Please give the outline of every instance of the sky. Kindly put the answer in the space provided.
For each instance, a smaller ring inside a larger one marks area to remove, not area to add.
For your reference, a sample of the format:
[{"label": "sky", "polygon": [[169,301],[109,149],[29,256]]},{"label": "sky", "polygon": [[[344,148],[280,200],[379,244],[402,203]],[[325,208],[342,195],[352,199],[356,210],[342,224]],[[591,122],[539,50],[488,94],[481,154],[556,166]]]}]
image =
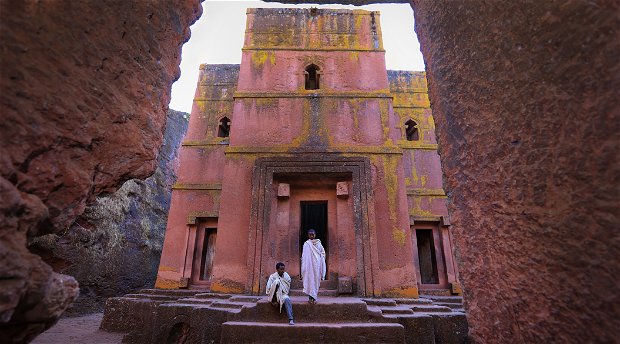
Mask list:
[{"label": "sky", "polygon": [[203,13],[201,17],[191,28],[191,39],[182,47],[181,77],[173,84],[170,108],[179,111],[190,112],[198,77],[199,66],[204,63],[217,64],[239,64],[241,60],[241,52],[245,30],[246,8],[287,7],[306,8],[313,7],[322,8],[359,9],[380,11],[380,21],[385,52],[387,69],[420,71],[424,71],[424,64],[414,27],[413,12],[409,4],[380,4],[361,6],[325,5],[296,5],[273,3],[266,3],[262,1],[207,0],[202,3]]}]

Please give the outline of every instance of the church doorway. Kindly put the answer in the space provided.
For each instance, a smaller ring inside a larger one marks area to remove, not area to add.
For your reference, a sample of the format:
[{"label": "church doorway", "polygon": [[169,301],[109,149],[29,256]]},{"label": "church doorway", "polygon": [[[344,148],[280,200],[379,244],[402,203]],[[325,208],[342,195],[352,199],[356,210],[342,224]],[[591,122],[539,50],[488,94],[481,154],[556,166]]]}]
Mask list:
[{"label": "church doorway", "polygon": [[[320,239],[321,243],[325,249],[326,253],[326,260],[327,270],[329,273],[329,264],[328,260],[329,256],[328,227],[328,201],[300,201],[300,226],[299,253],[301,258],[303,245],[308,238],[306,233],[310,229],[314,229],[316,233],[316,239]],[[327,279],[328,274],[326,276]]]}]

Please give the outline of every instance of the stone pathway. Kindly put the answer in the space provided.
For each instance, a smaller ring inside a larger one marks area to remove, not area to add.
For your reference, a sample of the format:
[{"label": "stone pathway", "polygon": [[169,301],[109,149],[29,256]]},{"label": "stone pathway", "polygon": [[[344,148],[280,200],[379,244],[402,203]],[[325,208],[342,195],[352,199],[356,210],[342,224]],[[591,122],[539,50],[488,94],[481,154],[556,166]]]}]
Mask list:
[{"label": "stone pathway", "polygon": [[95,313],[78,317],[65,317],[60,319],[58,323],[40,335],[31,342],[33,344],[67,344],[65,343],[78,344],[84,343],[93,344],[113,344],[122,343],[123,333],[113,333],[100,330],[99,327],[104,313]]}]

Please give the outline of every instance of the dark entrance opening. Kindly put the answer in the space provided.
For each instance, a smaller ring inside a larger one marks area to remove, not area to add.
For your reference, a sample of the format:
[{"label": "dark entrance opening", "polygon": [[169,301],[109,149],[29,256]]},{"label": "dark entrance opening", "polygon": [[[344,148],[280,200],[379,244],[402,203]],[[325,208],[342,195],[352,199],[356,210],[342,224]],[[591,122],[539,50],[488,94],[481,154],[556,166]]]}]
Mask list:
[{"label": "dark entrance opening", "polygon": [[439,284],[436,256],[432,229],[417,229],[416,232],[418,255],[421,280],[421,284]]},{"label": "dark entrance opening", "polygon": [[213,261],[215,253],[215,246],[217,234],[217,228],[206,228],[205,231],[204,238],[201,261],[200,276],[200,280],[210,280],[212,275]]},{"label": "dark entrance opening", "polygon": [[306,202],[301,202],[301,213],[300,244],[299,251],[301,256],[303,245],[308,238],[306,233],[310,229],[314,229],[316,233],[316,239],[320,239],[322,245],[326,252],[326,261],[327,271],[329,271],[329,264],[328,260],[329,254],[328,246],[327,215],[327,201],[308,201]]}]

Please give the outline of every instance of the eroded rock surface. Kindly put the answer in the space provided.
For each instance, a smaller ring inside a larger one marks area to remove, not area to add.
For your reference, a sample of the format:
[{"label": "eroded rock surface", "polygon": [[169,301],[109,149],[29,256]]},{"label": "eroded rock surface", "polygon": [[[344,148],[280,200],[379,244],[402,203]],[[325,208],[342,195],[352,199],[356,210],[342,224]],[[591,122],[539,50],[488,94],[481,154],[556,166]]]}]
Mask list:
[{"label": "eroded rock surface", "polygon": [[88,206],[82,215],[65,231],[35,238],[30,244],[29,248],[39,255],[57,271],[75,277],[80,285],[80,296],[68,310],[68,314],[81,314],[102,311],[106,297],[122,295],[153,286],[159,264],[170,204],[172,186],[176,180],[177,152],[188,126],[188,114],[169,109],[163,143],[158,156],[158,165],[153,175],[144,180],[134,179],[125,182],[121,188],[109,196],[98,197],[94,203]]},{"label": "eroded rock surface", "polygon": [[152,173],[158,148],[161,144],[171,84],[178,77],[181,46],[189,37],[189,27],[201,13],[199,0],[161,2],[31,1],[0,1],[1,76],[0,81],[0,228],[0,336],[17,342],[27,340],[52,324],[77,295],[78,285],[71,277],[57,274],[37,256],[26,250],[27,238],[65,231],[96,195],[114,190],[129,178],[144,178]]},{"label": "eroded rock surface", "polygon": [[414,1],[415,24],[426,62],[431,104],[437,125],[440,150],[450,204],[457,254],[471,333],[477,343],[613,343],[620,337],[620,295],[617,290],[620,262],[619,207],[620,143],[620,11],[614,2],[561,1],[500,3],[493,1],[459,2]]},{"label": "eroded rock surface", "polygon": [[266,2],[275,2],[297,4],[303,3],[314,4],[336,4],[351,5],[360,6],[372,4],[383,3],[387,4],[392,3],[410,3],[406,0],[299,0],[291,1],[269,0],[263,0]]}]

